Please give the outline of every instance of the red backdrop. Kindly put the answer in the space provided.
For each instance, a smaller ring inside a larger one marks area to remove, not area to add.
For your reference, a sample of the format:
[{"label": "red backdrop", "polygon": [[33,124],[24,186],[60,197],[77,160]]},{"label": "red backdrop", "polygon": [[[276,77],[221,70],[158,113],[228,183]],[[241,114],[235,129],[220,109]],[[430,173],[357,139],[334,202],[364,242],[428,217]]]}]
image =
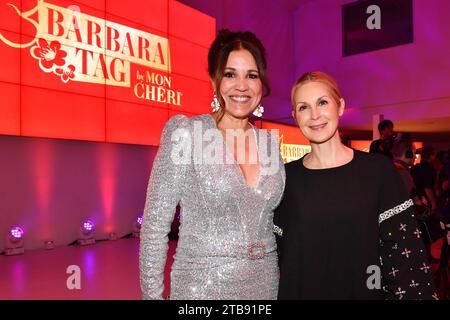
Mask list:
[{"label": "red backdrop", "polygon": [[215,35],[215,19],[173,0],[129,0],[125,1],[99,0],[94,1],[36,0],[0,0],[0,120],[0,134],[151,145],[157,146],[164,123],[173,115],[179,113],[193,115],[208,112],[212,91],[207,72],[207,51]]}]

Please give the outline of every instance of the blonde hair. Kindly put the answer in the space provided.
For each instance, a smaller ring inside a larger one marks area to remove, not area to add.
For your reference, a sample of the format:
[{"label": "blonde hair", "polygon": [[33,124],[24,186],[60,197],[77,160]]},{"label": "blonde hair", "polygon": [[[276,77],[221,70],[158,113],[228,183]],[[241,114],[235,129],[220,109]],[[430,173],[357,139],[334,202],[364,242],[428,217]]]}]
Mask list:
[{"label": "blonde hair", "polygon": [[332,97],[339,106],[340,104],[340,100],[342,97],[338,86],[336,80],[329,75],[323,72],[319,71],[313,72],[307,72],[302,75],[295,83],[292,88],[291,93],[291,102],[294,109],[295,105],[294,97],[295,93],[299,87],[306,83],[311,82],[319,82],[323,83],[328,86],[331,92]]}]

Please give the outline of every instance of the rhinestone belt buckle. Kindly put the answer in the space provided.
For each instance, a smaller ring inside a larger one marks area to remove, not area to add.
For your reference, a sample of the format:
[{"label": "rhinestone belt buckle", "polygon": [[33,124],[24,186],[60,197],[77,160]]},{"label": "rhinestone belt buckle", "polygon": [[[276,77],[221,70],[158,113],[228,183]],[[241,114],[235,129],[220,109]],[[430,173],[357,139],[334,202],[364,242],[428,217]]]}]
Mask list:
[{"label": "rhinestone belt buckle", "polygon": [[264,244],[260,243],[253,243],[248,246],[248,257],[253,260],[260,259],[262,259],[265,255],[265,250],[266,248]]}]

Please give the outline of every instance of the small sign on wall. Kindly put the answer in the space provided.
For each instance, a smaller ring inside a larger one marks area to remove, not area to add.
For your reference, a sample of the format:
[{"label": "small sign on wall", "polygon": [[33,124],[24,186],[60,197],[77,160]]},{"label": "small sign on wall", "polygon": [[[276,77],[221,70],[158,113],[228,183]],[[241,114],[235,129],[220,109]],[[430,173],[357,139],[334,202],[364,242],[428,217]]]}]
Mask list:
[{"label": "small sign on wall", "polygon": [[342,12],[343,34],[343,55],[347,56],[396,46],[411,43],[413,42],[413,7],[412,0],[364,0],[342,5]]}]

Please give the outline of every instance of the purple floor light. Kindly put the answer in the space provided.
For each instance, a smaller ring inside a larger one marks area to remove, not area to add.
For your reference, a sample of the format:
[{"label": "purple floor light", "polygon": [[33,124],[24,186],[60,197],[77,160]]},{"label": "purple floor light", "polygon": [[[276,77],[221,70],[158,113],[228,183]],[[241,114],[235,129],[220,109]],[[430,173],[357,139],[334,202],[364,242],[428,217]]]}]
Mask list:
[{"label": "purple floor light", "polygon": [[89,220],[85,220],[82,225],[79,236],[78,243],[78,244],[83,245],[88,245],[93,244],[95,243],[94,234],[93,236],[94,229],[95,227],[93,222]]},{"label": "purple floor light", "polygon": [[15,226],[17,227],[12,227],[6,237],[5,250],[5,255],[9,256],[10,255],[24,254],[24,249],[23,242],[24,232],[22,228]]},{"label": "purple floor light", "polygon": [[12,229],[11,227],[10,233],[12,237],[12,239],[16,240],[20,240],[23,237],[24,233],[23,229],[19,227],[13,227]]},{"label": "purple floor light", "polygon": [[133,222],[132,227],[132,232],[134,237],[139,238],[140,234],[140,230],[142,225],[143,220],[142,215],[139,215],[135,221]]},{"label": "purple floor light", "polygon": [[86,220],[85,222],[84,220],[83,227],[83,231],[86,235],[87,234],[93,231],[94,227],[94,223],[92,221],[88,220]]}]

